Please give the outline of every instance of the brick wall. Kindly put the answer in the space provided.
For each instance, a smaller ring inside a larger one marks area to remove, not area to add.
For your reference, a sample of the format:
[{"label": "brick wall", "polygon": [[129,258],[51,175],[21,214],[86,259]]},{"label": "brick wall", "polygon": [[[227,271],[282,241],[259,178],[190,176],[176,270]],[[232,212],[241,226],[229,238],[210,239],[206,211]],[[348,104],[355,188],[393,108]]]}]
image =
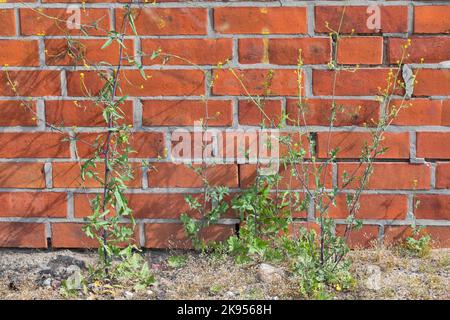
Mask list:
[{"label": "brick wall", "polygon": [[[206,95],[211,101],[211,108],[221,115],[213,124],[219,128],[239,128],[260,123],[261,115],[245,101],[241,87],[227,71],[215,68],[216,64],[230,58],[232,67],[241,69],[252,93],[261,93],[261,88],[252,87],[252,83],[260,82],[269,69],[275,70],[268,107],[273,118],[282,112],[295,113],[296,77],[295,72],[299,48],[303,49],[305,92],[315,112],[309,114],[309,122],[317,133],[317,153],[326,155],[327,128],[326,115],[332,93],[333,72],[326,67],[334,50],[326,26],[338,29],[344,1],[204,1],[150,0],[143,4],[132,4],[141,11],[135,23],[140,37],[129,35],[125,42],[129,54],[158,49],[184,56],[218,78],[212,90],[206,89],[204,72],[178,60],[170,60],[164,69],[157,65],[162,61],[142,57],[142,63],[150,78],[145,82],[133,67],[124,65],[124,75],[131,81],[123,84],[129,97],[124,107],[126,114],[124,121],[132,125],[135,132],[132,144],[136,151],[131,161],[135,163],[135,179],[129,182],[129,199],[138,223],[136,236],[143,247],[185,246],[183,231],[178,221],[180,213],[188,209],[183,195],[199,193],[202,182],[190,169],[170,162],[170,133],[178,127],[189,126],[204,115],[201,99]],[[379,116],[380,107],[374,96],[401,54],[400,47],[408,37],[413,41],[407,63],[412,70],[421,69],[410,101],[412,106],[403,111],[388,130],[385,143],[390,149],[375,165],[374,173],[363,196],[359,215],[364,221],[364,228],[351,236],[352,244],[367,244],[370,239],[383,239],[388,243],[407,234],[413,214],[441,246],[450,246],[450,7],[447,1],[399,1],[376,1],[381,9],[381,31],[367,28],[367,1],[348,1],[340,32],[353,36],[341,39],[336,57],[339,64],[359,65],[358,71],[339,74],[336,95],[348,105],[347,113],[361,105],[359,118],[341,116],[333,130],[332,142],[341,146],[340,161],[330,168],[329,188],[340,182],[344,170],[354,168],[367,132],[362,123]],[[71,136],[75,125],[84,139],[94,139],[103,129],[101,115],[84,96],[80,83],[80,76],[93,91],[102,85],[92,71],[81,66],[73,67],[68,57],[59,55],[67,32],[84,44],[90,61],[117,64],[116,45],[101,51],[104,33],[90,28],[85,36],[78,30],[66,30],[65,24],[56,25],[47,15],[67,19],[66,7],[72,0],[27,0],[23,2],[6,0],[0,2],[0,63],[9,67],[0,73],[0,247],[62,248],[95,246],[81,231],[82,220],[89,212],[89,198],[100,190],[94,180],[81,187],[74,141],[69,141],[45,124],[65,124],[64,132]],[[120,24],[124,1],[104,0],[89,0],[82,3],[81,22],[85,24],[101,18],[99,28],[110,29]],[[248,183],[253,169],[251,165],[226,164],[214,167],[209,175],[215,184],[226,185],[236,191]],[[234,232],[234,219],[225,219],[222,224],[207,230],[207,237],[220,238]],[[18,95],[31,98],[33,112],[23,107],[7,82],[7,74],[17,83]],[[330,213],[341,224],[344,220],[345,197],[338,197],[337,206]],[[141,159],[148,159],[158,171],[140,168]],[[77,149],[82,158],[91,151],[80,143]],[[298,214],[299,219],[313,219],[312,212]],[[288,125],[285,130],[296,130]]]}]

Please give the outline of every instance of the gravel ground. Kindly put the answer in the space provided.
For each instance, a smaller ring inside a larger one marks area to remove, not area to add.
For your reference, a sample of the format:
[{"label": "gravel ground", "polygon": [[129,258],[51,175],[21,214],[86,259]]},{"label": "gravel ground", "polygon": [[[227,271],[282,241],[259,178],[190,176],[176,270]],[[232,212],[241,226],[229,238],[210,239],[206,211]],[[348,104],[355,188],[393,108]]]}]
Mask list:
[{"label": "gravel ground", "polygon": [[[145,255],[155,275],[157,283],[144,291],[136,292],[125,285],[92,284],[90,292],[71,298],[86,299],[301,299],[298,293],[296,282],[287,272],[281,279],[270,282],[262,281],[258,273],[259,265],[237,265],[230,259],[221,259],[189,252],[147,251]],[[449,291],[450,249],[433,250],[427,258],[414,258],[402,256],[394,251],[382,249],[352,251],[350,256],[353,260],[353,273],[357,281],[356,288],[347,292],[336,292],[336,299],[450,299]],[[96,252],[63,250],[59,251],[4,250],[0,251],[0,299],[66,299],[60,292],[61,280],[66,278],[73,269],[84,270],[96,260]],[[178,268],[170,267],[166,260],[171,256],[182,254],[186,257],[185,265]]]}]

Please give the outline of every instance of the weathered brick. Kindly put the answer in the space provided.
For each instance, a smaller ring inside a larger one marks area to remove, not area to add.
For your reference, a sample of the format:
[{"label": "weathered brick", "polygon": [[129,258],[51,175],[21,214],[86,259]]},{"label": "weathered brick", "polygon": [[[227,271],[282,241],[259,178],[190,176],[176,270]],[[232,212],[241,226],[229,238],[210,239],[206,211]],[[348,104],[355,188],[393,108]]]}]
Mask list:
[{"label": "weathered brick", "polygon": [[334,110],[334,117],[333,126],[374,126],[378,122],[379,114],[379,103],[373,100],[341,99],[305,99],[299,107],[299,99],[289,99],[287,102],[287,113],[289,117],[287,121],[288,125],[304,125],[306,121],[306,125],[330,126],[333,113],[333,102],[335,105]]},{"label": "weathered brick", "polygon": [[[175,248],[184,249],[192,248],[191,242],[187,237],[182,224],[166,223],[150,223],[145,225],[145,247],[157,249],[166,248],[177,249]],[[200,237],[205,241],[222,241],[234,234],[234,225],[212,225],[202,230]]]},{"label": "weathered brick", "polygon": [[[20,26],[21,34],[26,36],[35,35],[43,36],[54,35],[64,36],[65,35],[83,35],[86,33],[90,35],[104,35],[110,28],[110,18],[108,9],[101,9],[85,8],[80,11],[80,26],[76,25],[75,20],[72,26],[66,22],[73,21],[69,18],[73,15],[73,10],[69,10],[58,8],[39,8],[35,9],[27,8],[20,8],[19,12],[20,20]],[[68,28],[69,25],[73,28]]]},{"label": "weathered brick", "polygon": [[70,156],[68,136],[60,133],[40,133],[37,132],[33,133],[0,133],[0,144],[2,147],[0,150],[0,158],[66,158]]},{"label": "weathered brick", "polygon": [[450,159],[450,133],[444,132],[417,132],[417,157],[423,158],[446,159]]},{"label": "weathered brick", "polygon": [[[81,164],[76,162],[60,162],[52,164],[53,180],[53,187],[58,188],[100,188],[103,184],[94,178],[86,177],[84,181],[81,176]],[[125,182],[129,188],[141,188],[141,168],[139,163],[132,163],[131,165],[134,175],[133,179]],[[95,172],[103,182],[104,166],[103,162],[96,165],[96,169],[90,168],[90,170]]]},{"label": "weathered brick", "polygon": [[[265,93],[269,95],[296,95],[298,92],[298,77],[295,70],[275,70],[272,72],[271,70],[253,69],[248,69],[244,70],[235,70],[232,72],[229,70],[214,70],[213,75],[215,79],[215,83],[212,89],[214,95],[245,95],[249,94],[254,95],[262,95]],[[243,85],[239,82],[242,81]]]},{"label": "weathered brick", "polygon": [[437,163],[436,172],[436,188],[441,189],[449,189],[450,187],[450,163],[444,162],[439,162]]},{"label": "weathered brick", "polygon": [[[176,188],[201,188],[203,185],[203,181],[200,175],[191,168],[183,164],[163,163],[153,163],[148,172],[149,186],[159,188],[169,187]],[[210,184],[216,186],[223,185],[232,188],[238,187],[238,172],[237,165],[215,165],[207,168],[206,172],[207,178]]]},{"label": "weathered brick", "polygon": [[263,7],[259,8],[251,7],[224,7],[224,8],[214,8],[214,28],[216,32],[224,34],[298,34],[307,32],[307,16],[305,7],[291,7],[277,8]]},{"label": "weathered brick", "polygon": [[0,40],[0,46],[2,49],[0,52],[0,60],[2,65],[13,66],[39,66],[39,52],[38,45],[37,41],[33,40]]},{"label": "weathered brick", "polygon": [[[47,65],[63,66],[70,65],[89,66],[93,64],[106,63],[113,65],[117,65],[119,62],[119,52],[120,46],[117,42],[113,42],[107,47],[102,49],[102,46],[106,43],[106,39],[77,39],[73,40],[69,43],[66,39],[47,39],[45,42],[45,59]],[[134,56],[134,42],[130,39],[125,39],[123,42],[123,57],[125,58]],[[128,59],[123,59],[121,64],[130,65]]]},{"label": "weathered brick", "polygon": [[61,94],[60,73],[59,71],[50,71],[46,70],[32,71],[18,71],[0,70],[0,96],[31,96],[35,97],[46,96],[58,96]]},{"label": "weathered brick", "polygon": [[45,188],[44,164],[40,163],[0,163],[0,187],[5,188]]},{"label": "weathered brick", "polygon": [[268,63],[280,65],[297,65],[300,56],[304,64],[325,64],[329,62],[331,58],[331,46],[329,38],[298,38],[284,39],[270,38],[268,39],[252,38],[239,39],[239,62],[245,64]]},{"label": "weathered brick", "polygon": [[[200,218],[199,214],[195,210],[191,210],[185,198],[188,194],[182,193],[135,193],[126,195],[127,200],[130,207],[133,211],[134,218],[141,219],[178,219],[182,213],[187,213],[193,217]],[[96,195],[94,194],[78,194],[74,194],[74,215],[78,218],[83,218],[92,214],[92,211],[90,203]],[[196,196],[201,202],[201,194],[189,194],[189,195],[195,198]],[[114,208],[110,208],[111,212],[114,214]]]},{"label": "weathered brick", "polygon": [[14,10],[12,9],[0,9],[0,36],[15,36],[16,34],[15,21]]},{"label": "weathered brick", "polygon": [[[360,206],[358,210],[353,211],[357,219],[401,220],[405,219],[408,209],[408,199],[406,195],[392,194],[361,194],[358,202]],[[328,213],[331,218],[345,219],[349,216],[349,211],[352,207],[348,207],[346,202],[347,196],[346,194],[339,194],[336,198],[336,206],[330,205]]]},{"label": "weathered brick", "polygon": [[[370,132],[318,132],[317,148],[319,157],[326,158],[330,156],[330,152],[334,150],[338,150],[336,154],[337,158],[360,158],[366,145],[370,148],[373,146],[373,138]],[[409,148],[409,133],[405,132],[406,133],[384,133],[379,147],[370,154],[375,157],[375,151],[378,152],[382,150],[383,147],[388,149],[380,155],[377,155],[377,158],[397,159],[409,159],[410,155]]]},{"label": "weathered brick", "polygon": [[337,46],[337,62],[343,64],[371,64],[376,65],[382,63],[383,55],[383,37],[343,37],[339,38]]},{"label": "weathered brick", "polygon": [[450,33],[450,6],[446,5],[435,5],[431,6],[414,6],[414,33]]},{"label": "weathered brick", "polygon": [[2,207],[0,211],[0,217],[20,217],[24,218],[31,217],[40,217],[63,218],[67,215],[67,196],[65,193],[47,192],[36,193],[26,192],[0,192],[0,202],[2,203]]},{"label": "weathered brick", "polygon": [[[379,227],[375,225],[364,225],[361,229],[357,230],[352,229],[349,234],[347,241],[348,246],[353,249],[362,248],[369,248],[373,247],[377,245],[378,239]],[[340,236],[345,236],[345,231],[346,225],[336,225],[336,234]]]},{"label": "weathered brick", "polygon": [[[107,127],[107,123],[103,117],[102,113],[104,105],[97,105],[94,101],[88,100],[49,100],[45,102],[45,117],[47,124],[59,127]],[[133,125],[133,106],[131,101],[126,101],[118,106],[123,112],[122,116],[125,117],[117,122],[119,123]]]},{"label": "weathered brick", "polygon": [[[373,172],[370,176],[366,187],[369,189],[380,189],[393,190],[397,189],[410,190],[430,189],[431,179],[430,166],[427,164],[413,164],[388,162],[386,163],[373,163]],[[338,163],[338,183],[339,187],[354,188],[359,188],[360,184],[359,178],[363,177],[364,171],[368,165],[361,165],[357,163]],[[343,180],[345,171],[347,174],[347,179],[353,176],[357,178],[348,183]]]},{"label": "weathered brick", "polygon": [[258,126],[262,124],[266,127],[270,127],[277,126],[280,122],[282,115],[282,110],[281,101],[277,100],[265,100],[262,106],[256,105],[253,101],[249,100],[240,100],[239,103],[238,115],[239,119],[239,123],[242,125],[251,125]]},{"label": "weathered brick", "polygon": [[45,234],[45,228],[44,224],[40,223],[33,223],[11,222],[0,222],[0,247],[27,248],[47,248],[47,240]]},{"label": "weathered brick", "polygon": [[[206,34],[206,28],[207,14],[206,9],[200,8],[140,8],[138,9],[134,9],[133,13],[136,30],[139,35],[202,35]],[[125,12],[125,9],[116,9],[116,28],[120,30]],[[132,28],[127,28],[129,34],[133,34]]]},{"label": "weathered brick", "polygon": [[20,126],[33,127],[37,125],[36,106],[36,102],[32,101],[23,102],[14,100],[4,100],[0,102],[0,126]]},{"label": "weathered brick", "polygon": [[[306,187],[314,189],[316,186],[314,176],[315,178],[315,173],[318,169],[320,165],[317,165],[316,170],[312,164],[297,164],[288,166],[280,165],[279,170],[279,174],[281,175],[281,179],[279,185],[280,190],[293,189],[298,189]],[[240,188],[247,188],[255,183],[257,169],[256,165],[250,164],[241,164],[239,170]],[[330,165],[326,167],[323,167],[322,172],[320,175],[320,183],[324,185],[327,189],[332,186],[332,169]]]},{"label": "weathered brick", "polygon": [[442,100],[416,99],[403,101],[401,100],[395,99],[390,103],[389,112],[397,114],[391,123],[394,125],[405,126],[414,125],[412,126],[444,125],[445,110],[443,108]]},{"label": "weathered brick", "polygon": [[416,81],[417,82],[414,86],[413,96],[423,96],[435,96],[450,95],[450,69],[419,69],[414,71],[417,72]]},{"label": "weathered brick", "polygon": [[[130,158],[154,158],[163,157],[165,153],[165,149],[164,134],[161,132],[135,132],[131,134],[129,141],[132,151],[129,155]],[[89,158],[92,154],[99,146],[101,147],[105,143],[106,133],[81,133],[77,135],[77,147],[78,155],[83,158]]]},{"label": "weathered brick", "polygon": [[398,63],[402,58],[403,54],[404,56],[403,63],[418,63],[422,62],[427,63],[438,63],[444,61],[450,60],[450,53],[448,49],[450,45],[450,37],[434,36],[432,37],[412,37],[409,47],[405,52],[403,46],[409,42],[405,39],[401,38],[388,38],[389,57],[389,61],[391,64]]},{"label": "weathered brick", "polygon": [[[189,65],[193,64],[202,65],[215,65],[222,64],[227,60],[232,58],[232,39],[142,39],[142,50],[145,54],[142,60],[145,65],[157,64],[180,65]],[[162,50],[156,59],[151,59],[151,53],[159,50]]]},{"label": "weathered brick", "polygon": [[229,126],[233,124],[231,100],[209,100],[205,101],[199,100],[142,100],[143,112],[143,117],[142,121],[144,126],[194,126],[195,122],[205,121],[208,114],[207,122],[208,126]]},{"label": "weathered brick", "polygon": [[[377,95],[381,93],[380,91],[387,89],[391,92],[392,90],[392,84],[387,88],[387,80],[390,69],[374,69],[362,68],[352,71],[345,71],[313,70],[313,93],[316,95],[339,95],[361,96],[370,95]],[[404,91],[397,87],[395,93],[400,94]],[[399,81],[403,79],[395,79]],[[356,82],[359,85],[355,85]]]},{"label": "weathered brick", "polygon": [[414,196],[414,213],[416,218],[419,219],[447,220],[450,218],[450,195],[424,194],[418,194]]},{"label": "weathered brick", "polygon": [[408,10],[407,6],[379,6],[381,15],[380,19],[381,25],[381,29],[370,28],[368,23],[371,17],[373,17],[373,12],[368,12],[369,6],[315,6],[315,32],[328,33],[332,30],[346,34],[355,32],[356,33],[406,33],[408,29]]}]

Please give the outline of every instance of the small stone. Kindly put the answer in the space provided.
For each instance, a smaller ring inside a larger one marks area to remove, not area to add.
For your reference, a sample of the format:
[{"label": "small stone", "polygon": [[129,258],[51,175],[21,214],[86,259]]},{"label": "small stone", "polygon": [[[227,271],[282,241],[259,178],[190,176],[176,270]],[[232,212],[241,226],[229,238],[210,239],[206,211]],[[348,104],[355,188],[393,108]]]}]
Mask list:
[{"label": "small stone", "polygon": [[265,263],[261,263],[259,267],[258,272],[258,276],[259,280],[265,283],[271,283],[279,281],[281,281],[284,279],[285,275],[284,271],[281,269]]},{"label": "small stone", "polygon": [[81,270],[78,266],[74,265],[70,265],[66,270],[67,274],[70,274],[66,281],[66,286],[67,284],[68,289],[81,289],[83,277],[82,278]]},{"label": "small stone", "polygon": [[235,295],[235,293],[231,291],[227,291],[226,294],[228,297],[234,297]]},{"label": "small stone", "polygon": [[381,270],[379,266],[373,265],[368,265],[366,270],[366,274],[368,274],[368,278],[365,281],[365,285],[367,289],[377,291],[381,289]]},{"label": "small stone", "polygon": [[126,299],[132,299],[134,295],[133,293],[129,291],[126,291],[125,290],[124,295]]},{"label": "small stone", "polygon": [[52,284],[52,279],[50,278],[45,279],[42,283],[42,286],[46,287],[50,287]]},{"label": "small stone", "polygon": [[154,295],[154,292],[151,290],[147,290],[147,295]]}]

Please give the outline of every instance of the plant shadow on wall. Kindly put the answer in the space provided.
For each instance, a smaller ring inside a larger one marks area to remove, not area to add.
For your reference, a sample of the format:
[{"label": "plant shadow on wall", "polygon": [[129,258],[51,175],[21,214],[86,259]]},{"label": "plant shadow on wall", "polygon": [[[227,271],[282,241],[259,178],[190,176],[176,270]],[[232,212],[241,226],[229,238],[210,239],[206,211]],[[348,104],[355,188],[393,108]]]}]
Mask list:
[{"label": "plant shadow on wall", "polygon": [[[292,274],[298,279],[299,291],[303,297],[322,299],[331,297],[333,291],[348,290],[355,284],[349,270],[351,263],[346,256],[349,250],[347,242],[353,231],[361,229],[362,223],[358,218],[362,191],[366,188],[376,159],[390,150],[385,146],[384,134],[398,114],[406,105],[407,90],[402,79],[402,67],[408,45],[403,48],[403,55],[396,68],[387,72],[385,89],[379,88],[377,99],[381,109],[380,116],[365,124],[361,140],[350,146],[332,130],[346,112],[351,112],[352,118],[357,119],[361,108],[349,107],[335,97],[336,88],[341,87],[339,74],[358,71],[358,67],[350,68],[338,64],[336,57],[340,36],[339,30],[329,30],[334,54],[328,66],[332,78],[330,86],[332,94],[324,117],[328,120],[327,128],[317,133],[308,121],[313,110],[305,96],[302,50],[298,52],[297,70],[292,70],[297,97],[290,102],[290,108],[277,119],[268,116],[273,86],[277,85],[277,71],[268,70],[261,83],[247,78],[228,61],[219,64],[210,72],[199,68],[208,90],[214,92],[215,85],[223,77],[231,76],[231,82],[238,86],[245,102],[256,108],[262,120],[256,138],[257,149],[265,148],[269,150],[278,146],[275,157],[257,158],[255,162],[243,165],[240,174],[246,176],[247,183],[238,191],[211,182],[211,170],[216,164],[211,148],[210,124],[221,114],[210,114],[210,104],[206,96],[203,101],[204,110],[200,125],[202,134],[200,163],[189,166],[201,179],[202,191],[198,196],[185,196],[191,212],[180,215],[187,236],[195,249],[217,255],[231,255],[237,263],[255,263],[266,262],[287,265]],[[68,80],[79,83],[79,91],[86,101],[92,101],[101,112],[104,130],[93,139],[87,139],[74,128],[68,131],[65,124],[48,123],[41,119],[47,127],[64,135],[63,141],[90,149],[88,156],[77,154],[81,175],[81,185],[95,185],[101,192],[91,199],[91,214],[86,220],[84,232],[98,244],[99,262],[91,267],[86,278],[79,282],[65,281],[64,293],[70,296],[89,291],[88,284],[99,281],[111,285],[130,282],[137,291],[152,286],[155,280],[136,242],[136,224],[127,193],[129,183],[135,178],[130,158],[137,151],[132,148],[133,128],[125,119],[127,115],[124,109],[130,92],[139,92],[149,79],[140,61],[145,57],[151,60],[162,59],[161,67],[173,60],[180,60],[193,67],[198,67],[188,58],[160,50],[149,53],[140,52],[139,57],[129,55],[126,35],[138,36],[135,25],[136,11],[126,4],[119,31],[106,31],[107,38],[101,49],[114,47],[117,52],[117,63],[91,63],[87,57],[87,49],[82,42],[69,34],[50,60],[69,60],[68,65],[84,66],[86,72],[73,73],[79,78]],[[237,233],[223,241],[208,241],[208,229],[231,217],[238,220]],[[360,150],[355,157],[360,160],[341,173],[337,182],[333,182],[332,171],[341,152],[341,140],[346,148]],[[6,68],[4,74],[13,94],[19,97],[36,94],[19,90],[22,81]],[[342,200],[345,204],[346,217],[338,226],[330,213]],[[143,84],[139,85],[122,69],[123,65],[134,67],[140,74]],[[196,78],[192,85],[192,94],[197,94],[204,83]],[[267,128],[277,133],[276,140],[266,139],[263,133]],[[244,161],[250,162],[252,152],[245,147],[242,151]],[[103,86],[91,85],[93,74],[102,81]],[[22,105],[35,113],[31,101],[25,100]],[[410,240],[408,246],[421,249],[422,244]],[[99,23],[81,27],[82,34],[84,29],[98,28]],[[394,106],[392,99],[402,94],[399,104]],[[145,160],[141,166],[154,170]],[[167,154],[160,154],[161,159],[167,159]],[[36,78],[36,86],[42,81]],[[317,144],[318,139],[325,143]],[[275,171],[266,169],[275,167]]]}]

